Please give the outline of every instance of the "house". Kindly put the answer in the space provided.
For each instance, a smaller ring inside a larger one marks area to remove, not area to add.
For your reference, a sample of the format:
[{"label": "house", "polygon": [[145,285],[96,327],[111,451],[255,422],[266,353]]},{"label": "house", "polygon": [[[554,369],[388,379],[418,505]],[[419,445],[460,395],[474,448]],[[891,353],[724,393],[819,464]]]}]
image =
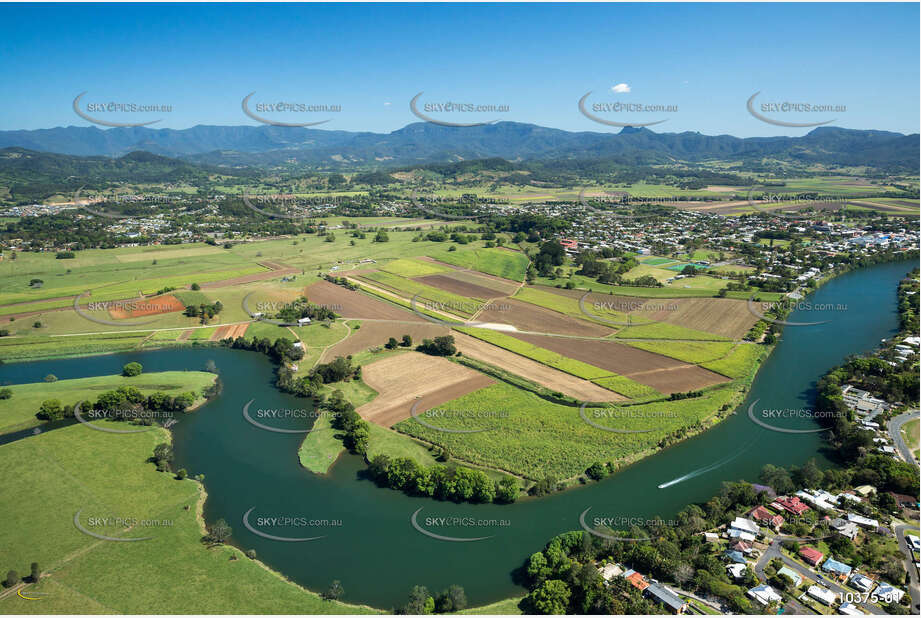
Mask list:
[{"label": "house", "polygon": [[892,586],[887,583],[881,583],[876,589],[874,593],[881,603],[900,603],[905,593],[901,590]]},{"label": "house", "polygon": [[305,317],[297,320],[298,327],[299,326],[303,326],[310,323],[311,319],[307,317]]},{"label": "house", "polygon": [[645,590],[650,584],[645,579],[643,575],[631,569],[624,573],[624,578],[636,588],[641,591]]},{"label": "house", "polygon": [[865,592],[870,592],[875,584],[875,581],[867,576],[859,573],[853,573],[850,579],[850,585],[858,590]]},{"label": "house", "polygon": [[898,506],[901,508],[918,509],[918,499],[908,495],[893,493],[895,492],[888,492],[895,500]]},{"label": "house", "polygon": [[809,506],[805,504],[796,496],[790,497],[783,496],[777,498],[770,506],[776,510],[784,510],[794,515],[798,516],[809,510]]},{"label": "house", "polygon": [[754,535],[760,534],[760,528],[756,523],[748,519],[740,517],[736,517],[730,525],[730,529],[734,529]]},{"label": "house", "polygon": [[851,513],[847,513],[847,520],[860,526],[865,528],[874,530],[879,527],[879,523],[877,520],[868,518],[863,516]]},{"label": "house", "polygon": [[741,552],[743,554],[750,554],[752,550],[752,545],[746,541],[740,540],[736,540],[729,545],[729,549],[735,551]]},{"label": "house", "polygon": [[727,551],[723,554],[735,563],[740,563],[744,564],[745,560],[744,556],[741,552],[737,551]]},{"label": "house", "polygon": [[745,594],[762,605],[766,606],[773,602],[780,602],[782,598],[770,585],[763,584],[750,589]]},{"label": "house", "polygon": [[826,588],[812,584],[807,590],[807,595],[828,606],[833,605],[837,600],[837,594]]},{"label": "house", "polygon": [[605,581],[609,581],[618,576],[622,575],[624,572],[623,568],[618,564],[614,563],[610,563],[603,566],[600,570],[600,572]]},{"label": "house", "polygon": [[867,615],[858,608],[851,602],[845,602],[840,605],[838,609],[838,613],[844,615]]},{"label": "house", "polygon": [[736,581],[744,579],[747,571],[747,565],[743,563],[734,563],[732,564],[728,564],[726,568],[729,575]]},{"label": "house", "polygon": [[788,577],[793,583],[795,587],[799,587],[802,583],[802,577],[795,571],[786,566],[782,566],[777,572],[778,575],[784,575]]},{"label": "house", "polygon": [[913,551],[917,552],[921,551],[921,538],[913,535],[905,534],[905,538],[907,543],[912,549]]},{"label": "house", "polygon": [[822,561],[824,554],[816,549],[809,547],[802,547],[799,552],[799,554],[803,559],[805,561],[812,566],[817,566]]},{"label": "house", "polygon": [[717,543],[719,539],[719,534],[710,532],[704,532],[703,535],[707,543]]},{"label": "house", "polygon": [[753,542],[758,538],[754,534],[740,530],[736,528],[731,528],[727,533],[730,539],[740,539],[744,541]]},{"label": "house", "polygon": [[784,519],[781,515],[776,515],[767,510],[764,506],[758,506],[749,513],[749,518],[764,526],[769,527],[776,531],[782,526]]},{"label": "house", "polygon": [[849,566],[830,557],[822,564],[822,570],[826,572],[834,575],[840,580],[847,579],[850,575],[853,568]]},{"label": "house", "polygon": [[688,608],[688,603],[663,586],[658,584],[651,584],[644,590],[644,596],[659,603],[668,609],[674,614],[683,614]]},{"label": "house", "polygon": [[852,522],[848,522],[840,518],[836,518],[829,521],[829,526],[837,532],[848,539],[853,540],[857,537],[859,530],[857,524]]},{"label": "house", "polygon": [[877,493],[876,489],[870,485],[862,485],[854,488],[854,491],[860,495],[865,498],[869,496]]}]

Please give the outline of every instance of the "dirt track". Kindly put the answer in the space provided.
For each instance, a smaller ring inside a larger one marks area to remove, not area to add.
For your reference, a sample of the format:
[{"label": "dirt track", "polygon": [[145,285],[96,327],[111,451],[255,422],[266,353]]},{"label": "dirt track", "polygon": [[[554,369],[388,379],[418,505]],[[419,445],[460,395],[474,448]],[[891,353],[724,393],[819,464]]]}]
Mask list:
[{"label": "dirt track", "polygon": [[413,404],[419,400],[416,412],[420,413],[479,389],[491,385],[494,381],[485,375],[442,358],[429,356],[414,352],[407,352],[364,366],[362,370],[362,380],[380,394],[373,401],[358,408],[357,412],[368,421],[389,428],[394,424],[409,417]]},{"label": "dirt track", "polygon": [[455,341],[458,348],[464,355],[499,367],[537,383],[547,388],[584,401],[594,402],[609,401],[623,401],[627,398],[587,381],[549,367],[462,333],[454,333]]}]

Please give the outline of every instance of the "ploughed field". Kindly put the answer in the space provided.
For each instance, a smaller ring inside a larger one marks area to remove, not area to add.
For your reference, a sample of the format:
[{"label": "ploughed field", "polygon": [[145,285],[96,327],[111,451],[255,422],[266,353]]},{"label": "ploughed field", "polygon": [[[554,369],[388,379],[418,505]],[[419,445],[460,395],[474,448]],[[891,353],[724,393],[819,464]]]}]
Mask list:
[{"label": "ploughed field", "polygon": [[648,386],[665,394],[699,389],[729,381],[726,377],[705,369],[657,354],[634,348],[612,341],[577,339],[518,333],[511,333],[513,337],[559,354],[609,371]]}]

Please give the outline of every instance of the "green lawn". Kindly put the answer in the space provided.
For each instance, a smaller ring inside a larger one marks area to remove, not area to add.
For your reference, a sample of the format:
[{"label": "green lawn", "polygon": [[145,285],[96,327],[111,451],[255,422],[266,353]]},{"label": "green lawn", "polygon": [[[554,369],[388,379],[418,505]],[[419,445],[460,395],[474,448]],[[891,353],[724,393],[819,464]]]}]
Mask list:
[{"label": "green lawn", "polygon": [[154,373],[143,373],[139,376],[127,377],[116,375],[23,384],[9,386],[13,394],[10,399],[0,400],[0,433],[6,433],[40,424],[42,422],[34,416],[44,400],[57,399],[64,405],[72,405],[81,401],[94,402],[101,393],[116,389],[122,386],[134,386],[146,395],[161,391],[173,396],[186,392],[194,392],[200,397],[203,389],[214,384],[216,374],[194,371],[169,371]]},{"label": "green lawn", "polygon": [[663,322],[658,322],[626,327],[616,333],[615,337],[630,339],[681,339],[707,341],[728,341],[728,339],[719,335],[685,327],[680,325]]},{"label": "green lawn", "polygon": [[450,268],[436,263],[414,259],[398,259],[380,266],[381,270],[403,277],[414,277],[438,274],[446,272],[454,272]]},{"label": "green lawn", "polygon": [[[177,481],[170,473],[159,473],[147,460],[156,444],[169,439],[166,431],[159,429],[137,434],[113,435],[76,425],[0,446],[0,464],[7,472],[0,512],[4,523],[0,535],[4,567],[28,574],[30,562],[38,561],[47,575],[38,585],[29,585],[25,592],[46,592],[41,601],[27,601],[14,594],[0,600],[0,613],[118,613],[141,614],[286,613],[293,614],[366,613],[366,608],[323,601],[316,595],[289,582],[231,547],[208,548],[200,542],[203,533],[195,513],[200,496],[200,485],[193,480]],[[101,542],[76,530],[72,519],[79,510],[83,526],[92,529],[88,518],[116,513],[121,516],[172,524],[127,531],[116,527],[98,528],[98,532],[110,536],[153,536],[152,541],[131,543]]]}]

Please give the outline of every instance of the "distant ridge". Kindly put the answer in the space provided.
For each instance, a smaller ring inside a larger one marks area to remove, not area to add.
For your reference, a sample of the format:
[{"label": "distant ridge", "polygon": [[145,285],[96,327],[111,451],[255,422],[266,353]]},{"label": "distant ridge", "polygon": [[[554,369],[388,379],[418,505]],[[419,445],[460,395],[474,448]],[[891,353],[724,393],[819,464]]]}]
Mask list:
[{"label": "distant ridge", "polygon": [[0,131],[0,148],[13,147],[70,155],[118,157],[137,150],[219,166],[266,166],[292,162],[333,169],[355,167],[390,167],[497,157],[513,161],[529,160],[630,158],[638,163],[666,162],[672,159],[696,162],[712,159],[736,158],[749,161],[767,157],[786,159],[803,163],[869,166],[888,169],[917,170],[919,163],[919,136],[882,131],[820,127],[801,137],[764,137],[740,138],[728,135],[709,136],[697,132],[657,133],[646,128],[626,127],[618,133],[566,131],[510,121],[474,127],[448,127],[420,121],[387,134],[273,126],[216,126],[200,125],[186,129],[68,127],[33,130]]}]

